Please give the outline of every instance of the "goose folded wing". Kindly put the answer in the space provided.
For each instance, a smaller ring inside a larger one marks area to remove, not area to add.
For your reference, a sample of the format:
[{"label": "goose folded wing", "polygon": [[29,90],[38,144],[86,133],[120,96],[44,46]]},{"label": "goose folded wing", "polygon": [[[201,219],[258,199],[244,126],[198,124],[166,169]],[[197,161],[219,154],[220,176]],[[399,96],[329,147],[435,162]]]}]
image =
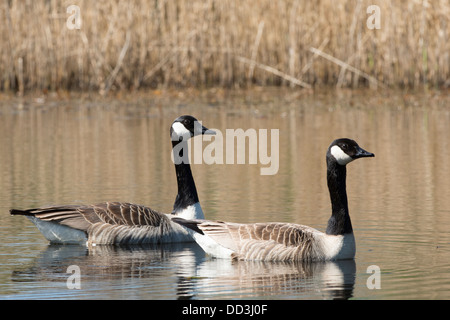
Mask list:
[{"label": "goose folded wing", "polygon": [[93,224],[98,222],[102,222],[114,225],[141,226],[160,226],[161,220],[166,218],[165,215],[145,206],[128,203],[116,202],[106,202],[100,204],[92,205],[79,208],[79,212],[83,215],[86,220]]},{"label": "goose folded wing", "polygon": [[129,203],[111,202],[107,202],[93,205],[75,205],[55,206],[23,210],[12,209],[10,214],[17,215],[33,216],[44,221],[53,222],[81,230],[86,231],[90,225],[97,223],[105,223],[113,225],[142,226],[142,225],[155,226],[159,226],[162,219],[167,219],[164,214],[158,212],[144,206]]}]

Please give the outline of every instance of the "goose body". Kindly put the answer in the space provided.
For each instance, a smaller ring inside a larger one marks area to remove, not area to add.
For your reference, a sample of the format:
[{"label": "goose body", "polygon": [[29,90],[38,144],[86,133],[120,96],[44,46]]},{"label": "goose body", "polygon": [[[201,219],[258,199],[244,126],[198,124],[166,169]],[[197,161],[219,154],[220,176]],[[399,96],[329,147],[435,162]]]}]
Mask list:
[{"label": "goose body", "polygon": [[195,135],[208,134],[214,134],[214,132],[204,127],[192,116],[181,116],[174,121],[170,129],[178,188],[178,193],[176,197],[172,213],[168,214],[159,212],[142,205],[120,202],[108,202],[91,205],[70,205],[54,206],[23,210],[11,209],[10,214],[27,216],[51,243],[89,244],[131,244],[185,242],[194,241],[189,232],[178,224],[172,221],[174,217],[189,219],[205,219],[199,200],[189,162],[183,158],[183,153],[187,148],[187,140]]},{"label": "goose body", "polygon": [[360,148],[355,141],[348,139],[336,139],[327,150],[327,180],[332,206],[332,215],[329,220],[326,232],[322,232],[311,227],[289,223],[264,223],[242,224],[197,219],[193,220],[187,220],[175,217],[174,221],[185,227],[206,253],[218,258],[226,258],[236,260],[289,261],[320,260],[330,260],[353,259],[356,251],[355,240],[348,210],[346,190],[346,165],[356,159],[364,157],[371,157],[375,155]]},{"label": "goose body", "polygon": [[341,235],[329,235],[308,226],[288,223],[265,223],[243,224],[214,221],[193,220],[187,223],[181,219],[174,220],[182,225],[198,230],[191,233],[198,244],[209,254],[217,258],[228,258],[234,260],[284,261],[314,260],[315,261],[349,259],[353,258],[355,253],[355,242],[353,233]]}]

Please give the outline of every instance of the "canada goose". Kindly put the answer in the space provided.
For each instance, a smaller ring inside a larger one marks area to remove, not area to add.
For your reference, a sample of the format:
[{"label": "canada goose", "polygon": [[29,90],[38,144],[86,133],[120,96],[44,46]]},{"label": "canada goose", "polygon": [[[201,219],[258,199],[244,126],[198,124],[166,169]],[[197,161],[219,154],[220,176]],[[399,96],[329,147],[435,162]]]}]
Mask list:
[{"label": "canada goose", "polygon": [[170,221],[174,217],[180,217],[188,219],[205,219],[199,200],[189,162],[183,158],[183,151],[187,149],[187,140],[195,135],[214,134],[216,133],[201,125],[194,117],[185,115],[175,119],[171,126],[170,131],[178,188],[178,193],[176,197],[172,213],[166,214],[155,211],[148,207],[136,204],[116,202],[108,202],[92,205],[72,205],[54,206],[24,210],[10,209],[11,215],[23,215],[28,217],[51,243],[76,243],[97,244],[129,244],[152,243],[185,242],[194,241],[187,231],[179,225]]},{"label": "canada goose", "polygon": [[235,260],[293,261],[308,260],[328,260],[353,259],[355,255],[355,242],[348,207],[346,189],[346,165],[356,159],[364,157],[374,157],[373,153],[368,152],[359,147],[355,141],[345,138],[333,141],[329,147],[326,154],[327,170],[327,181],[332,207],[332,214],[325,233],[310,227],[289,223],[265,223],[243,224],[222,222],[218,221],[173,219],[174,221],[186,227],[199,245],[203,248],[206,253],[218,258],[229,258]]}]

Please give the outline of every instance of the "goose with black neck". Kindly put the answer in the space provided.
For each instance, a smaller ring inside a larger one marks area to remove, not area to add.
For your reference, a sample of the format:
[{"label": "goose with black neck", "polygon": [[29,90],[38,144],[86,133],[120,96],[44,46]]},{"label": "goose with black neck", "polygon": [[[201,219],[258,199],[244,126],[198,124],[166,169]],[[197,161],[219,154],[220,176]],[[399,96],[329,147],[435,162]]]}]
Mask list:
[{"label": "goose with black neck", "polygon": [[89,205],[61,205],[22,210],[16,209],[10,209],[11,215],[22,215],[30,219],[51,243],[66,244],[85,244],[89,245],[108,244],[132,244],[190,242],[194,241],[187,231],[178,224],[173,222],[173,218],[178,217],[190,219],[204,219],[204,215],[200,205],[196,188],[189,163],[183,158],[177,163],[185,150],[187,155],[187,140],[195,136],[215,133],[203,126],[192,116],[186,115],[175,119],[170,128],[178,190],[172,213],[167,214],[156,211],[146,206],[123,202],[107,202]]},{"label": "goose with black neck", "polygon": [[235,260],[292,261],[315,261],[353,259],[356,251],[356,246],[351,222],[349,214],[346,187],[346,165],[357,159],[367,157],[374,157],[374,154],[363,149],[353,140],[344,138],[335,140],[331,143],[326,153],[327,173],[327,183],[329,191],[332,209],[332,213],[325,232],[306,226],[297,224],[276,222],[268,223],[257,223],[243,224],[217,221],[174,219],[174,221],[185,227],[205,252],[217,258],[223,258]]}]

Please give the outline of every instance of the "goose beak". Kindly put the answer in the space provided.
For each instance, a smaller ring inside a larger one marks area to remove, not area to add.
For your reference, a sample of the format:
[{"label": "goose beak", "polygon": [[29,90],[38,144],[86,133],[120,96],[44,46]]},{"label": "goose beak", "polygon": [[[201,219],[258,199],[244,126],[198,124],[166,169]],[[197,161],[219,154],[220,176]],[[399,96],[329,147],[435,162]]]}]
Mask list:
[{"label": "goose beak", "polygon": [[204,126],[202,126],[202,135],[216,135],[216,132],[213,130],[211,130],[207,128]]},{"label": "goose beak", "polygon": [[363,149],[359,147],[358,148],[356,154],[352,157],[355,159],[366,157],[375,157],[375,155],[374,154]]}]

